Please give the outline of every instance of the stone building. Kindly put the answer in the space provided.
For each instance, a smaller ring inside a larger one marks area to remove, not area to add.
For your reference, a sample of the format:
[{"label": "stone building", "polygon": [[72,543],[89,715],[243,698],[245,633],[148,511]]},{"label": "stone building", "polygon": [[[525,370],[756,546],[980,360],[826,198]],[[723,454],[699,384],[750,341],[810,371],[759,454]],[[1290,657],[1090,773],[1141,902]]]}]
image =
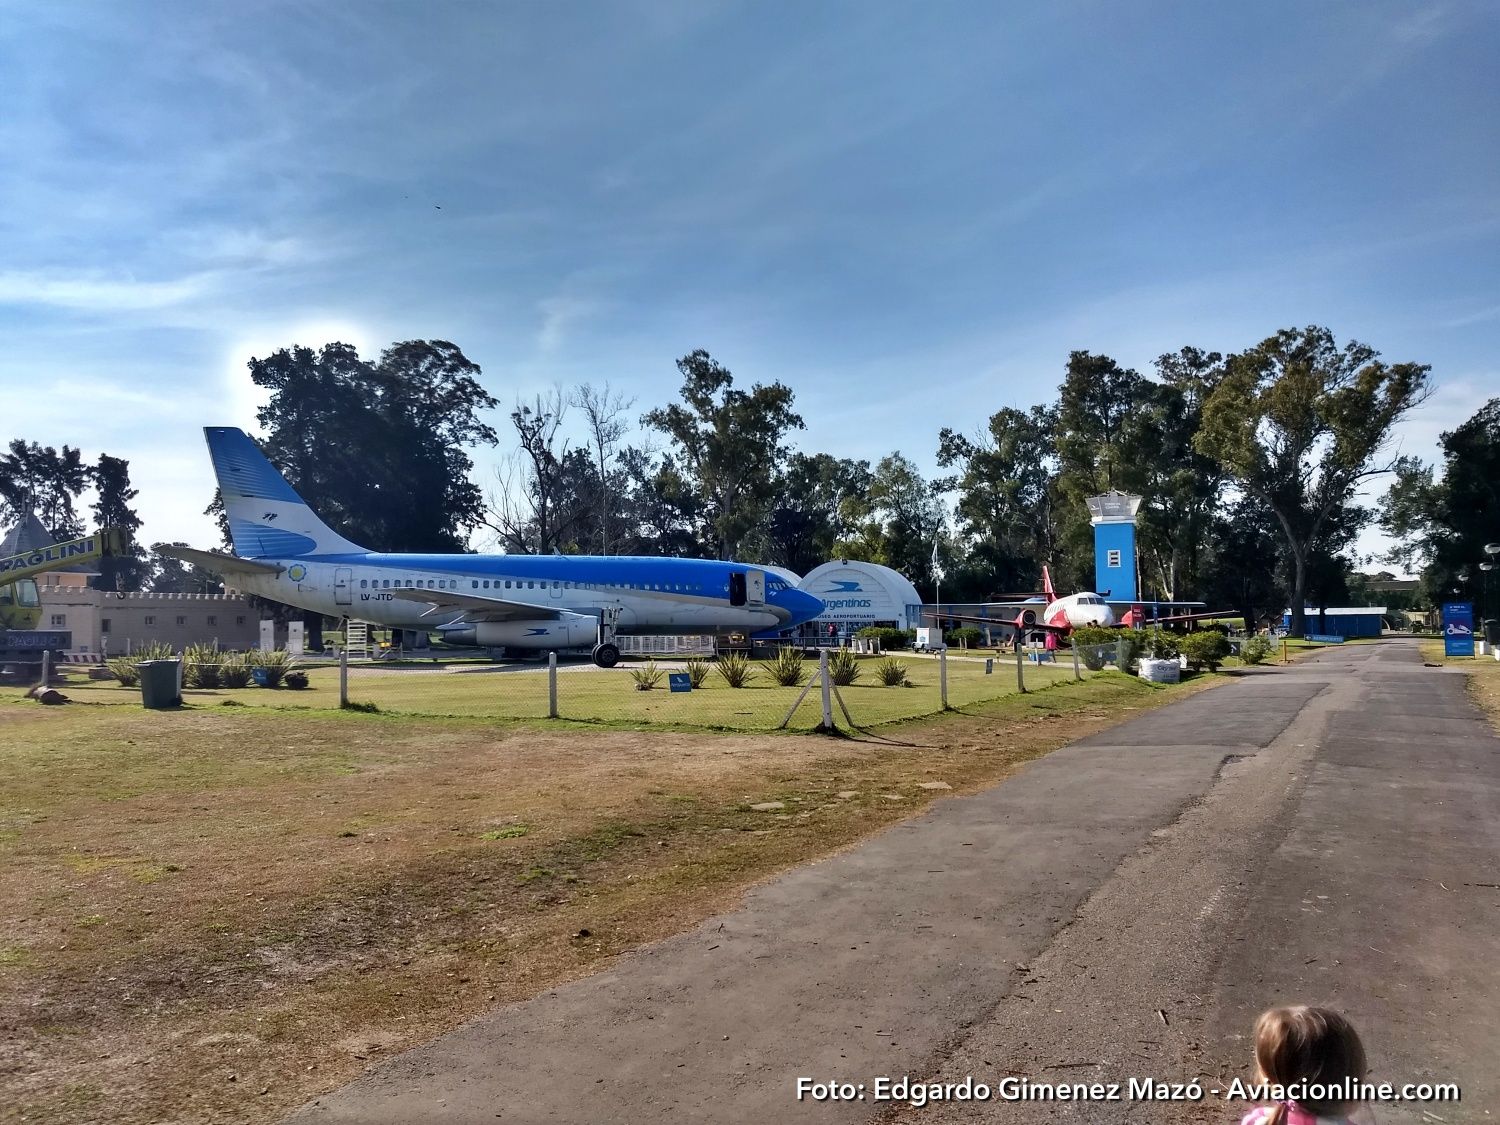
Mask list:
[{"label": "stone building", "polygon": [[247,650],[258,646],[261,614],[238,593],[197,594],[193,593],[119,593],[92,589],[72,576],[58,576],[65,580],[38,586],[42,611],[40,628],[70,630],[73,654],[122,655],[147,642],[162,641],[179,650],[189,644],[216,642],[224,649]]}]

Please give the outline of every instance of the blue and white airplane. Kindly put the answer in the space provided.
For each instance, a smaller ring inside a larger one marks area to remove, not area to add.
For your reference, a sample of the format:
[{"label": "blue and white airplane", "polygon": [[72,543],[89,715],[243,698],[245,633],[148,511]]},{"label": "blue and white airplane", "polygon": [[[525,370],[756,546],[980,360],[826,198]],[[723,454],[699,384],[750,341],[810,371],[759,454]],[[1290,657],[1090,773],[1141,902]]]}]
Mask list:
[{"label": "blue and white airplane", "polygon": [[774,570],[740,563],[664,557],[616,557],[374,553],[347,540],[323,523],[245,433],[238,429],[210,427],[204,431],[226,511],[235,556],[171,546],[157,551],[221,573],[241,590],[312,611],[419,632],[438,631],[449,643],[534,650],[591,647],[595,663],[610,668],[620,659],[615,634],[744,634],[790,629],[821,614],[823,603]]}]

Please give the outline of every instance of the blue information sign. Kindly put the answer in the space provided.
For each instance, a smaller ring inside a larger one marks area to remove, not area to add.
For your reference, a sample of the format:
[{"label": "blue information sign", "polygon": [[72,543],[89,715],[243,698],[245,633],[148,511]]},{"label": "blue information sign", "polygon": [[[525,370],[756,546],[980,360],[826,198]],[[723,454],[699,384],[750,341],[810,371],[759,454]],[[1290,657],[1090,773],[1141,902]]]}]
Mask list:
[{"label": "blue information sign", "polygon": [[1441,617],[1445,647],[1445,656],[1475,656],[1475,648],[1473,625],[1473,603],[1464,602],[1442,604]]},{"label": "blue information sign", "polygon": [[668,674],[670,692],[692,692],[691,674],[685,672]]}]

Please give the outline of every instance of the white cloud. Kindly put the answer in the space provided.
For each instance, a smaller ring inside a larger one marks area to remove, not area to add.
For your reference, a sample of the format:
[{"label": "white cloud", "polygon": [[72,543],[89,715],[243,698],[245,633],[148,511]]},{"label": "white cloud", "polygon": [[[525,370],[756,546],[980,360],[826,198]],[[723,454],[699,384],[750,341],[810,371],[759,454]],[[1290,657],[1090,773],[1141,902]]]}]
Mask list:
[{"label": "white cloud", "polygon": [[565,344],[569,330],[601,308],[599,301],[564,294],[544,299],[537,304],[542,317],[542,322],[536,337],[536,347],[540,353],[549,354],[558,350]]},{"label": "white cloud", "polygon": [[113,275],[100,271],[74,271],[0,270],[0,304],[46,306],[57,308],[105,313],[161,309],[182,305],[204,297],[215,287],[216,275],[210,272],[202,272],[164,281],[142,281],[129,276]]}]

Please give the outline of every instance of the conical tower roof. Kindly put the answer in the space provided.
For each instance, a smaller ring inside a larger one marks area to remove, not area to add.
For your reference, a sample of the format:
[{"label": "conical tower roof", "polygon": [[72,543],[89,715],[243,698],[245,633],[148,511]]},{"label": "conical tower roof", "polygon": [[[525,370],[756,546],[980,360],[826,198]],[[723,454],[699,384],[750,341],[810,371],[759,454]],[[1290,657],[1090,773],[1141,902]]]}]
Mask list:
[{"label": "conical tower roof", "polygon": [[0,557],[7,557],[45,548],[52,545],[55,541],[34,513],[29,513],[9,531],[0,543]]}]

